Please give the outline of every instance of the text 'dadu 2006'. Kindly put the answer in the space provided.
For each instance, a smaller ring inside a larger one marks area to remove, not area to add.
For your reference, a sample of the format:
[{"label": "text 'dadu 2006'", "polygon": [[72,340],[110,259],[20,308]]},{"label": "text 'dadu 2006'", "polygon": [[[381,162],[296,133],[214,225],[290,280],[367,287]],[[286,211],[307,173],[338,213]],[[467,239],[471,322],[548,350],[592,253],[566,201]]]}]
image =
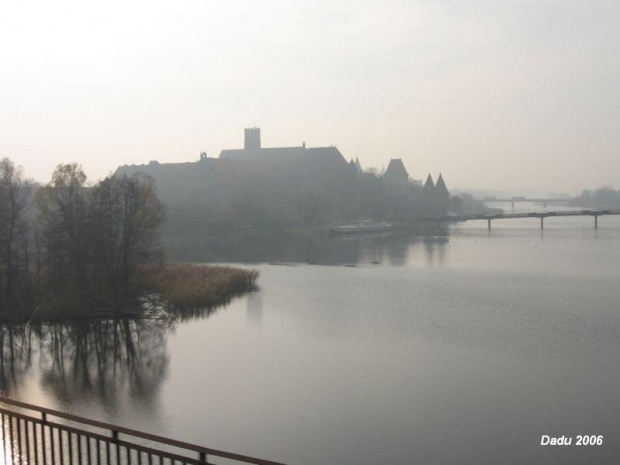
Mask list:
[{"label": "text 'dadu 2006'", "polygon": [[573,445],[578,446],[599,446],[603,444],[604,439],[603,435],[578,435],[574,438],[570,436],[563,436],[555,437],[546,435],[542,435],[540,445],[543,446],[569,446]]}]

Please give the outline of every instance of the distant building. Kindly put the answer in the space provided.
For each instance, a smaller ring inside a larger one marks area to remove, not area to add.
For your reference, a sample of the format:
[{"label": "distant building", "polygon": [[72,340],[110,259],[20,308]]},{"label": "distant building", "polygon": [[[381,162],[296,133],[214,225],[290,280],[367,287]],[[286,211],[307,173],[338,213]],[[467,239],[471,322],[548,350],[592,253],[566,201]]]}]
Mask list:
[{"label": "distant building", "polygon": [[[336,146],[308,147],[304,141],[301,146],[281,147],[263,147],[260,127],[245,128],[243,148],[222,150],[218,158],[210,158],[202,151],[197,162],[173,163],[161,163],[154,161],[144,165],[126,165],[118,168],[117,173],[131,175],[138,172],[146,173],[155,179],[160,197],[169,205],[193,206],[195,212],[202,211],[193,221],[209,218],[231,219],[240,216],[247,218],[290,218],[298,214],[298,200],[305,191],[312,190],[320,195],[322,212],[328,217],[353,217],[371,212],[376,216],[410,216],[412,211],[424,212],[429,215],[438,215],[448,211],[450,195],[441,174],[435,185],[430,174],[420,193],[419,182],[411,180],[402,159],[391,159],[385,172],[378,174],[364,173],[358,157],[348,162]],[[382,199],[383,194],[388,194],[388,198]]]},{"label": "distant building", "polygon": [[290,168],[295,166],[301,169],[317,172],[329,170],[341,170],[349,167],[347,161],[336,147],[323,147],[309,148],[304,144],[300,146],[267,148],[261,146],[260,128],[245,129],[244,149],[227,149],[220,152],[219,160],[237,160],[256,161],[279,164]]},{"label": "distant building", "polygon": [[314,190],[323,197],[323,206],[328,213],[344,210],[344,201],[353,202],[346,194],[354,191],[354,185],[357,174],[357,167],[348,163],[336,147],[307,147],[304,142],[301,146],[285,147],[262,147],[260,128],[245,128],[243,149],[223,149],[218,158],[208,158],[206,152],[201,153],[197,162],[174,163],[151,162],[147,165],[126,165],[118,168],[117,173],[131,175],[138,172],[146,173],[155,179],[160,197],[170,205],[189,201],[210,203],[214,216],[227,217],[241,210],[255,215],[286,217],[296,215],[296,199],[304,190]]}]

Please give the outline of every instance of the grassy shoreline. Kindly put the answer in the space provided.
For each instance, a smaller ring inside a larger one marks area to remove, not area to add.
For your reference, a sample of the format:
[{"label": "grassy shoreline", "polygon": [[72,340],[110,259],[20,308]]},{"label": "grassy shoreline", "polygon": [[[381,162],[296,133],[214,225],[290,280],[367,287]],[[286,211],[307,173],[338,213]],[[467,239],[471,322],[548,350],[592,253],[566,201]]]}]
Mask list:
[{"label": "grassy shoreline", "polygon": [[230,266],[191,264],[167,263],[159,266],[141,269],[141,290],[132,301],[113,307],[91,307],[79,305],[56,305],[49,301],[47,306],[42,305],[30,310],[0,311],[0,324],[48,323],[79,319],[114,318],[141,318],[182,316],[185,311],[210,310],[230,302],[233,298],[257,289],[256,282],[260,273],[256,270],[248,270]]},{"label": "grassy shoreline", "polygon": [[213,265],[183,264],[172,263],[164,265],[150,276],[148,281],[151,288],[173,309],[190,309],[212,307],[225,303],[233,297],[238,296],[256,289],[256,281],[259,275],[258,270],[248,270],[229,266]]}]

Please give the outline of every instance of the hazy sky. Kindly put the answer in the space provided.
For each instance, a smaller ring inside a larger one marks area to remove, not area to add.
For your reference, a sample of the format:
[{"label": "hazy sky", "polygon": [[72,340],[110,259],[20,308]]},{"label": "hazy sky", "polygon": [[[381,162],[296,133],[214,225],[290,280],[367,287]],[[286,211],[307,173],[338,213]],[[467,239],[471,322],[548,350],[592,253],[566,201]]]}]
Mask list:
[{"label": "hazy sky", "polygon": [[94,181],[124,163],[194,161],[203,150],[216,157],[222,149],[242,147],[244,126],[261,126],[263,146],[336,145],[347,158],[358,156],[364,166],[382,167],[392,158],[403,158],[412,178],[443,172],[449,187],[578,192],[583,188],[610,184],[620,188],[620,2],[616,0],[542,0],[262,1],[99,2],[82,0],[78,2],[12,0],[0,2],[0,157],[9,157],[23,166],[29,176],[46,181],[57,163],[79,161]]}]

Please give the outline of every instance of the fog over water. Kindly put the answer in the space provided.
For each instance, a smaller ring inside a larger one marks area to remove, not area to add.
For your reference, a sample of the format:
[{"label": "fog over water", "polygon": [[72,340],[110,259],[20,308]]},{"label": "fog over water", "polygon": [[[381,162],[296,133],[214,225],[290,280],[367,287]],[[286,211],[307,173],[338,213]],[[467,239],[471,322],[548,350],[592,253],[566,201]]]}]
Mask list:
[{"label": "fog over water", "polygon": [[[348,241],[332,240],[331,263],[308,265],[291,253],[289,266],[252,263],[261,272],[260,289],[207,316],[195,315],[164,328],[148,322],[131,330],[139,334],[130,369],[121,369],[126,358],[118,361],[117,375],[93,376],[87,386],[72,368],[72,352],[68,350],[65,371],[33,361],[30,367],[10,373],[5,337],[4,392],[16,397],[116,423],[147,429],[213,447],[298,464],[325,463],[343,464],[404,463],[612,464],[620,452],[617,430],[620,341],[619,335],[620,218],[601,217],[596,231],[591,218],[549,218],[542,232],[536,219],[496,221],[490,233],[485,222],[460,224],[444,235],[422,238],[382,237]],[[540,447],[541,435],[605,435],[603,447]]]}]

